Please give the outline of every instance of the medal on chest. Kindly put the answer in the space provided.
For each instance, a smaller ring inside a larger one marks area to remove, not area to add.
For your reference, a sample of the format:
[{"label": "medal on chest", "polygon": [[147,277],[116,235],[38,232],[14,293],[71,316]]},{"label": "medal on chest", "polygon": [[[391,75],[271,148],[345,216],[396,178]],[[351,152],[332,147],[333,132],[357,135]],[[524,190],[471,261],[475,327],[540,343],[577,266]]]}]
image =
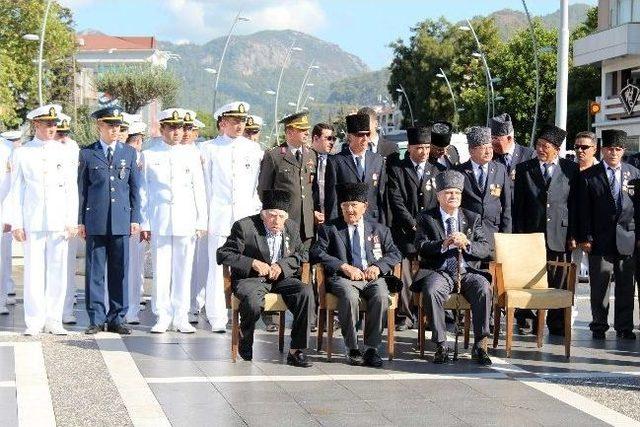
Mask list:
[{"label": "medal on chest", "polygon": [[119,175],[119,179],[124,180],[126,173],[125,169],[126,165],[126,163],[125,159],[121,159],[120,163],[119,172],[118,177]]}]

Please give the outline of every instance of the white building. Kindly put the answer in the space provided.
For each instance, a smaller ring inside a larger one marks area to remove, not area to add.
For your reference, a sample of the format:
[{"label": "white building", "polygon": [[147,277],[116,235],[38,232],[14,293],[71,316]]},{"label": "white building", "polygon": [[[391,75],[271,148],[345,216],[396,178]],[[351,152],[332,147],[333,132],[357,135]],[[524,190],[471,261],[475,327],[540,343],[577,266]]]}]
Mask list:
[{"label": "white building", "polygon": [[628,149],[632,151],[640,151],[640,0],[598,0],[598,32],[576,41],[574,45],[574,65],[600,64],[602,72],[601,83],[601,95],[597,100],[601,106],[601,111],[595,116],[595,131],[599,137],[602,129],[620,129],[626,131],[629,137]]}]

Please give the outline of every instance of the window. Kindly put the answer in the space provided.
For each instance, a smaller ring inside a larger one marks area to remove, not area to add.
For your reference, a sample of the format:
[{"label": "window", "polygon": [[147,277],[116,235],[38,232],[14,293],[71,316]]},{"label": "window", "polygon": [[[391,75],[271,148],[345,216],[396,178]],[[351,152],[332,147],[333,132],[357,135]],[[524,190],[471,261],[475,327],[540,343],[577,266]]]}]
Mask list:
[{"label": "window", "polygon": [[640,0],[612,0],[610,13],[611,19],[611,27],[616,26],[631,22],[640,22]]}]

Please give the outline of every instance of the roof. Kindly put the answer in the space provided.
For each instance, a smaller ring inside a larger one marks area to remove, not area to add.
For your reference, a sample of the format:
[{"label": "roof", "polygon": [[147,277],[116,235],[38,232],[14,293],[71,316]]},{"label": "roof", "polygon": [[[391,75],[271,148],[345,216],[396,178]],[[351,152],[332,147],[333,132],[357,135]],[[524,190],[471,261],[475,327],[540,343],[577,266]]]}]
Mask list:
[{"label": "roof", "polygon": [[149,50],[157,48],[156,40],[154,36],[147,37],[131,36],[115,36],[91,34],[79,35],[77,40],[81,40],[85,43],[80,42],[80,50],[85,50],[89,51],[94,50],[107,50],[111,49],[128,50]]}]

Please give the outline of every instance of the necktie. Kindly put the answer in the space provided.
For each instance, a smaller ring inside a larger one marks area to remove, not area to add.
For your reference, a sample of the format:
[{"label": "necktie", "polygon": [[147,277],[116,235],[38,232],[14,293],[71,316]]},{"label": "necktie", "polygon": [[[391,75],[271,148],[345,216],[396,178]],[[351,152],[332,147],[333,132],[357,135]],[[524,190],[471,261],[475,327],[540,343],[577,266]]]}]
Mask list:
[{"label": "necktie", "polygon": [[301,151],[298,149],[299,150],[295,150],[295,157],[297,162],[300,163],[301,163],[302,157]]},{"label": "necktie", "polygon": [[551,165],[552,164],[544,163],[543,166],[544,171],[543,176],[545,183],[548,186],[551,179],[550,169]]},{"label": "necktie", "polygon": [[356,166],[358,174],[361,180],[364,181],[365,177],[364,164],[363,166],[362,160],[362,156],[356,156]]},{"label": "necktie", "polygon": [[485,167],[480,166],[479,171],[477,185],[478,183],[478,187],[482,193],[483,192],[484,192],[485,183],[484,168]]},{"label": "necktie", "polygon": [[360,238],[358,228],[357,226],[354,226],[351,245],[353,265],[358,268],[363,268],[362,256],[360,244]]},{"label": "necktie", "polygon": [[108,147],[107,154],[107,160],[109,165],[113,164],[112,163],[113,157],[113,151],[111,147]]},{"label": "necktie", "polygon": [[617,187],[618,187],[617,182],[615,171],[613,168],[610,167],[608,168],[609,172],[609,178],[610,190],[615,203],[617,209],[620,209],[621,204],[620,197],[620,193]]},{"label": "necktie", "polygon": [[417,164],[415,167],[415,170],[418,177],[421,182],[424,174],[422,165],[421,164]]},{"label": "necktie", "polygon": [[503,154],[500,158],[502,162],[507,168],[507,172],[510,173],[511,171],[511,154],[507,153],[505,154]]},{"label": "necktie", "polygon": [[[452,279],[456,280],[458,271],[458,249],[454,249],[447,252],[447,256],[445,260],[445,271],[450,275]],[[454,232],[458,230],[455,224],[455,218],[449,216],[446,220],[447,237],[449,236]],[[463,269],[461,269],[461,273],[465,273]]]},{"label": "necktie", "polygon": [[318,158],[318,168],[316,180],[318,185],[318,189],[321,211],[324,212],[324,198],[325,191],[324,184],[325,180],[324,179],[327,159],[326,155],[320,155]]}]

